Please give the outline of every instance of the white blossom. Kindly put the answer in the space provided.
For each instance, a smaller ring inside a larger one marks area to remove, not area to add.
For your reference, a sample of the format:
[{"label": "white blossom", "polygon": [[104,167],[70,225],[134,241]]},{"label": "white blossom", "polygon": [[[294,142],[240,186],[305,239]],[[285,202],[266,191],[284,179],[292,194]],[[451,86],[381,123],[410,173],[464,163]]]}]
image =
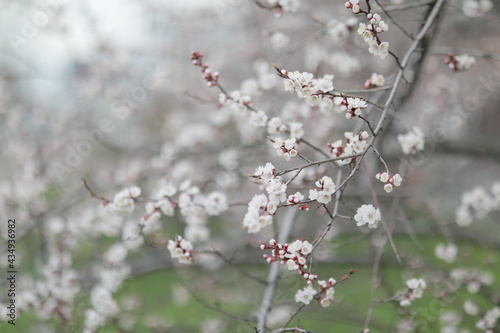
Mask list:
[{"label": "white blossom", "polygon": [[264,111],[258,110],[260,111],[254,112],[252,112],[250,122],[251,125],[255,127],[265,127],[267,123],[268,118]]},{"label": "white blossom", "polygon": [[475,303],[469,300],[465,301],[463,306],[464,310],[464,312],[472,316],[474,316],[478,314],[480,309],[478,305]]},{"label": "white blossom", "polygon": [[336,19],[331,19],[327,24],[327,31],[330,37],[336,42],[343,40],[348,37],[349,33],[349,29],[345,23]]},{"label": "white blossom", "polygon": [[283,141],[281,138],[275,138],[273,144],[273,146],[276,150],[276,154],[277,152],[278,156],[282,157],[287,161],[288,161],[293,157],[297,156],[298,152],[296,146],[296,138],[291,138]]},{"label": "white blossom", "polygon": [[450,54],[445,58],[445,62],[452,71],[466,71],[473,67],[476,63],[476,57],[468,55],[469,54],[462,54],[458,55]]},{"label": "white blossom", "polygon": [[118,313],[119,309],[117,304],[112,297],[111,293],[108,289],[98,285],[92,289],[90,297],[92,305],[96,311],[103,315],[107,317],[112,316]]},{"label": "white blossom", "polygon": [[208,215],[219,215],[224,212],[228,209],[228,205],[226,196],[224,193],[220,192],[211,192],[206,198],[204,204],[205,209]]},{"label": "white blossom", "polygon": [[243,222],[243,228],[250,233],[257,233],[263,228],[271,224],[272,224],[272,216],[268,214],[270,212],[267,212],[268,201],[267,197],[263,194],[259,195],[255,195],[249,203],[247,212],[244,217]]},{"label": "white blossom", "polygon": [[399,134],[397,138],[402,148],[404,154],[413,154],[424,149],[425,139],[425,135],[419,127],[413,127],[412,130],[405,134]]},{"label": "white blossom", "polygon": [[452,263],[456,261],[456,259],[458,252],[458,247],[454,244],[443,244],[441,243],[437,245],[435,249],[435,253],[436,257],[448,263]]},{"label": "white blossom", "polygon": [[292,138],[301,139],[304,134],[303,123],[299,122],[292,122],[289,124],[290,130],[290,135]]},{"label": "white blossom", "polygon": [[462,10],[464,14],[465,15],[471,17],[478,17],[483,16],[489,11],[493,8],[493,2],[490,0],[465,0],[463,3]]},{"label": "white blossom", "polygon": [[378,173],[376,176],[377,179],[385,183],[384,188],[384,190],[388,193],[392,192],[392,191],[395,185],[396,187],[400,186],[402,182],[402,178],[399,174],[391,175],[387,172],[382,172],[384,173]]},{"label": "white blossom", "polygon": [[204,225],[187,225],[184,231],[185,238],[191,242],[196,243],[200,243],[204,242],[208,240],[210,236],[210,229]]},{"label": "white blossom", "polygon": [[312,286],[308,286],[301,290],[298,290],[295,295],[295,301],[297,302],[301,302],[307,305],[310,304],[317,292]]},{"label": "white blossom", "polygon": [[298,10],[300,4],[300,0],[279,0],[278,3],[283,9],[286,12],[294,12]]},{"label": "white blossom", "polygon": [[369,228],[376,228],[381,220],[381,215],[380,210],[376,208],[372,205],[363,204],[362,206],[358,208],[355,217],[354,215],[354,219],[357,223],[357,226],[362,226],[368,224]]},{"label": "white blossom", "polygon": [[378,35],[389,30],[388,24],[382,20],[379,14],[375,13],[367,13],[368,24],[360,22],[357,30],[358,34],[362,36],[364,40],[369,46],[369,52],[374,55],[379,56],[383,59],[388,55],[389,51],[389,42],[380,42]]},{"label": "white blossom", "polygon": [[122,243],[116,243],[109,248],[104,255],[104,259],[110,263],[115,264],[121,263],[126,257],[128,253],[128,250],[126,246]]},{"label": "white blossom", "polygon": [[178,259],[179,263],[188,264],[192,263],[192,253],[193,247],[191,243],[180,236],[176,236],[175,240],[169,240],[167,247],[170,252],[172,258]]},{"label": "white blossom", "polygon": [[486,313],[482,319],[476,323],[476,327],[487,332],[492,332],[495,327],[497,322],[500,317],[500,307],[496,306],[495,307],[491,309],[487,312]]},{"label": "white blossom", "polygon": [[460,55],[454,56],[457,61],[457,69],[461,71],[465,71],[471,68],[476,62],[476,58],[472,56],[465,54]]},{"label": "white blossom", "polygon": [[269,134],[275,134],[279,132],[283,132],[286,130],[286,126],[283,123],[280,117],[274,117],[270,119],[267,125],[267,129]]},{"label": "white blossom", "polygon": [[135,208],[135,199],[141,195],[141,188],[134,186],[133,187],[127,188],[119,192],[114,196],[113,201],[106,204],[105,206],[107,210],[113,213],[119,213],[130,214]]},{"label": "white blossom", "polygon": [[463,193],[460,206],[456,209],[456,221],[459,226],[469,226],[475,218],[482,219],[492,212],[500,209],[500,182],[495,182],[491,189],[491,194],[482,187],[476,186],[471,190]]},{"label": "white blossom", "polygon": [[373,72],[368,80],[366,80],[364,85],[365,89],[367,89],[379,86],[379,87],[384,85],[385,84],[385,80],[384,75]]},{"label": "white blossom", "polygon": [[421,278],[417,279],[418,278],[414,278],[406,281],[406,285],[408,289],[407,293],[404,295],[399,299],[400,303],[400,306],[407,307],[411,305],[412,301],[416,298],[421,298],[425,289],[427,288],[427,284],[425,280]]},{"label": "white blossom", "polygon": [[285,34],[281,32],[277,32],[272,34],[271,39],[271,43],[273,47],[275,50],[279,50],[283,49],[287,47],[290,41],[290,38]]}]

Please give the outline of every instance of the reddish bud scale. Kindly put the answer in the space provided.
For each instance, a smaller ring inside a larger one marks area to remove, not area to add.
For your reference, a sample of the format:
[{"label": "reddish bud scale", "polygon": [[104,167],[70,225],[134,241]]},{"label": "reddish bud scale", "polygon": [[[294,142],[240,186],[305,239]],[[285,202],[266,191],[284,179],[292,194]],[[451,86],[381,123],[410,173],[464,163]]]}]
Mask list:
[{"label": "reddish bud scale", "polygon": [[300,206],[299,205],[299,210],[304,210],[308,211],[310,207],[309,206],[308,204],[304,204]]}]

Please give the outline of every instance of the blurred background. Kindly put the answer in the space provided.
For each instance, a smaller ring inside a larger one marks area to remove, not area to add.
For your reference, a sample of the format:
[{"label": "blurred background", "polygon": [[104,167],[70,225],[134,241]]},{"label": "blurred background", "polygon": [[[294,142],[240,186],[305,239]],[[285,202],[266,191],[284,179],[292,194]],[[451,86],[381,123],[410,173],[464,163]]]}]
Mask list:
[{"label": "blurred background", "polygon": [[[240,228],[250,198],[261,191],[249,178],[257,166],[271,162],[281,170],[301,163],[293,160],[290,165],[276,156],[262,129],[248,126],[248,116],[239,116],[219,103],[217,88],[209,88],[189,58],[192,51],[200,51],[212,70],[220,72],[220,83],[228,93],[237,90],[252,97],[254,108],[265,111],[269,118],[279,116],[286,122],[303,121],[306,139],[327,151],[326,144],[342,137],[345,131],[361,131],[363,124],[350,122],[341,113],[319,111],[285,90],[272,65],[292,71],[308,71],[319,77],[333,73],[336,91],[360,90],[373,71],[384,75],[389,83],[398,67],[393,58],[382,59],[369,55],[365,44],[356,32],[359,18],[344,7],[344,1],[301,1],[298,11],[275,18],[275,10],[266,10],[247,0],[206,0],[88,1],[53,0],[41,1],[0,2],[0,215],[3,221],[16,218],[18,285],[16,332],[254,332],[252,323],[241,318],[254,318],[265,287],[238,271],[265,280],[268,268],[257,245],[275,235],[276,228],[252,236]],[[425,41],[426,50],[418,50],[405,77],[412,83],[401,86],[378,146],[391,169],[405,175],[404,188],[394,196],[377,189],[382,208],[391,213],[389,221],[395,228],[395,242],[405,263],[398,263],[391,249],[386,249],[377,299],[389,298],[404,289],[404,281],[416,275],[426,277],[434,289],[419,303],[424,309],[438,294],[453,269],[466,269],[470,281],[482,281],[480,293],[451,288],[454,300],[444,304],[417,330],[422,314],[388,302],[375,307],[371,332],[436,332],[449,326],[475,333],[475,322],[500,300],[498,207],[476,205],[469,210],[473,221],[466,226],[456,225],[457,209],[464,204],[463,193],[475,189],[475,201],[492,202],[500,195],[500,186],[491,187],[500,180],[500,112],[500,9],[498,5],[479,17],[464,16],[463,1],[448,1],[438,23]],[[318,274],[339,279],[354,268],[355,276],[338,288],[335,305],[325,310],[316,305],[306,308],[299,323],[313,332],[329,330],[361,331],[369,304],[374,248],[379,244],[384,232],[360,231],[351,220],[336,222],[323,245],[317,249]],[[149,236],[140,235],[139,224],[146,211],[142,201],[130,215],[108,215],[81,181],[86,178],[91,191],[108,199],[124,188],[139,185],[144,198],[153,198],[164,181],[172,182],[179,190],[186,181],[206,193],[224,191],[231,207],[226,213],[191,223],[180,213],[160,217],[161,227]],[[379,1],[389,12],[378,11],[392,27],[384,36],[400,59],[412,41],[392,20],[414,36],[424,22],[431,1]],[[292,298],[296,290],[303,287],[301,278],[285,272],[268,327],[279,328],[297,307]],[[222,256],[201,254],[189,268],[172,261],[165,246],[177,233],[191,239],[199,251],[217,249]],[[344,193],[342,214],[352,216],[361,202],[370,202],[369,181],[359,176]],[[404,157],[395,137],[418,125],[426,134],[426,149],[417,156]],[[313,239],[328,221],[324,213],[311,210],[300,215],[292,236]],[[448,53],[476,55],[477,63],[469,72],[453,73],[442,61]],[[458,244],[459,256],[450,264],[434,256],[437,243]],[[471,299],[480,309],[474,316],[463,312],[463,303]],[[333,173],[333,167],[324,167],[305,177],[304,184],[319,175]],[[387,95],[382,91],[362,95],[382,105]],[[374,156],[365,165],[374,175],[382,167]],[[100,304],[110,311],[102,318],[90,311]],[[6,281],[0,282],[0,303],[6,304]],[[305,146],[303,152],[315,160],[323,157]],[[375,122],[379,114],[372,108],[367,118]],[[2,319],[0,331],[15,331]],[[6,240],[7,224],[2,222],[0,231]],[[5,272],[7,260],[1,260],[0,267]],[[0,254],[7,255],[3,239]]]}]

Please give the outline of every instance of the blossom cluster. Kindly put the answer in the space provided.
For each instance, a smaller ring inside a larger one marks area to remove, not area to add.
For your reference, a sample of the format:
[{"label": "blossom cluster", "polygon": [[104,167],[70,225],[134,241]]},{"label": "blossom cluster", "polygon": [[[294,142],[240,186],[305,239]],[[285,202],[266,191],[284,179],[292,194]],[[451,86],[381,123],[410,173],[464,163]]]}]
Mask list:
[{"label": "blossom cluster", "polygon": [[272,117],[267,123],[267,130],[269,134],[274,134],[286,132],[288,130],[290,138],[298,139],[302,138],[305,133],[303,128],[304,124],[298,121],[292,121],[288,123],[288,126],[283,123],[281,117]]},{"label": "blossom cluster", "polygon": [[187,225],[183,235],[191,241],[201,242],[207,240],[210,235],[209,229],[205,226],[206,222],[206,219],[204,215],[204,207],[205,197],[200,193],[200,189],[192,184],[190,180],[185,180],[179,187],[180,192],[178,201],[179,209]]},{"label": "blossom cluster", "polygon": [[[37,315],[42,318],[50,318],[56,312],[60,318],[70,318],[72,310],[74,306],[74,302],[81,291],[81,282],[77,271],[72,266],[73,262],[73,258],[69,251],[66,250],[62,251],[51,243],[47,253],[46,263],[40,272],[41,276],[35,281],[29,278],[24,282],[29,282],[25,289],[21,289],[16,295],[17,299],[22,300],[17,305],[18,309],[24,312],[29,306],[37,310]],[[3,319],[7,311],[0,311],[0,315]],[[1,307],[8,309],[5,303]]]},{"label": "blossom cluster", "polygon": [[456,209],[456,223],[460,226],[467,226],[471,224],[474,218],[482,219],[486,217],[489,213],[500,209],[500,182],[495,182],[492,186],[490,194],[482,187],[478,186],[469,191],[463,193],[460,206]]},{"label": "blossom cluster", "polygon": [[279,244],[275,239],[271,239],[268,244],[261,244],[261,250],[272,250],[271,255],[265,254],[263,256],[269,264],[278,260],[282,264],[286,264],[288,269],[296,271],[306,279],[310,286],[317,277],[317,275],[306,272],[307,266],[306,259],[313,249],[313,245],[307,241],[297,240],[290,244]]},{"label": "blossom cluster", "polygon": [[243,229],[247,230],[250,233],[257,233],[263,228],[272,224],[272,213],[276,211],[277,207],[275,203],[270,201],[263,193],[259,195],[255,195],[249,203],[247,212],[244,217],[243,222]]},{"label": "blossom cluster", "polygon": [[322,307],[328,307],[331,303],[331,302],[334,298],[335,291],[334,287],[337,283],[336,279],[331,278],[327,281],[321,280],[318,281],[318,286],[320,287],[321,291],[319,295],[320,296],[319,301],[318,299],[319,303]]},{"label": "blossom cluster", "polygon": [[[268,118],[265,112],[261,110],[254,110],[249,106],[253,99],[248,95],[243,93],[239,90],[235,90],[229,95],[224,91],[219,94],[219,104],[227,106],[237,114],[241,115],[245,114],[247,110],[252,110],[252,114],[250,118],[250,124],[255,127],[262,127],[266,126]],[[200,52],[192,52],[191,59],[194,65],[202,68],[203,77],[209,87],[218,86],[219,73],[217,72],[212,73],[208,65],[203,64],[202,60],[203,56]],[[244,86],[245,90],[253,91],[258,90],[259,83],[255,80],[247,81],[247,86]],[[249,84],[255,87],[251,89],[248,88],[248,84]],[[264,85],[261,85],[261,89],[268,88]],[[274,80],[266,80],[270,82]]]},{"label": "blossom cluster", "polygon": [[279,8],[279,10],[277,14],[279,15],[283,12],[281,11],[288,12],[295,12],[297,11],[300,4],[300,0],[268,0],[268,3],[274,6]]},{"label": "blossom cluster", "polygon": [[345,20],[341,20],[334,18],[330,19],[326,24],[327,32],[332,39],[336,42],[340,41],[346,38],[355,25],[357,25],[357,19],[354,17],[349,17]]},{"label": "blossom cluster", "polygon": [[466,314],[468,314],[472,316],[474,316],[478,314],[480,310],[480,308],[478,304],[469,300],[466,300],[463,305],[464,310]]},{"label": "blossom cluster", "polygon": [[467,54],[455,55],[450,53],[444,60],[444,61],[453,72],[462,71],[466,71],[473,67],[474,66],[476,62],[476,58]]},{"label": "blossom cluster", "polygon": [[347,157],[344,159],[336,160],[337,165],[341,166],[349,164],[355,162],[355,157],[350,157],[350,156],[363,153],[368,146],[367,139],[370,136],[366,130],[355,135],[351,132],[345,132],[344,135],[346,142],[344,146],[342,139],[337,140],[331,143],[326,144],[330,148],[330,152],[334,155],[332,156],[336,158]]},{"label": "blossom cluster", "polygon": [[286,125],[284,124],[280,117],[274,117],[270,119],[267,124],[267,130],[269,134],[274,134],[282,132],[285,132],[287,129]]},{"label": "blossom cluster", "polygon": [[145,207],[146,214],[141,219],[141,225],[145,226],[152,225],[154,222],[159,220],[163,214],[166,216],[174,216],[176,204],[171,202],[167,197],[165,197],[153,202],[148,202]]},{"label": "blossom cluster", "polygon": [[223,193],[218,191],[214,191],[206,196],[203,204],[205,209],[205,212],[209,215],[213,216],[217,216],[226,211],[229,207],[227,201],[226,195]]},{"label": "blossom cluster", "polygon": [[273,147],[276,149],[277,155],[283,158],[287,161],[290,161],[291,158],[297,156],[298,153],[296,145],[296,138],[291,138],[283,141],[281,138],[271,139],[273,143]]},{"label": "blossom cluster", "polygon": [[285,34],[281,32],[275,32],[271,34],[270,35],[270,41],[273,48],[273,49],[277,50],[281,50],[287,47],[290,41],[290,38]]},{"label": "blossom cluster", "polygon": [[435,255],[437,258],[442,260],[448,263],[452,263],[456,261],[456,259],[458,252],[458,246],[452,243],[446,244],[441,243],[436,245],[435,251]]},{"label": "blossom cluster", "polygon": [[358,14],[362,12],[361,6],[359,0],[349,0],[349,1],[345,3],[345,7],[349,9],[351,9],[354,14]]},{"label": "blossom cluster", "polygon": [[327,281],[321,280],[317,282],[321,290],[319,294],[313,286],[313,282],[317,279],[317,275],[305,271],[308,267],[306,261],[307,256],[310,255],[313,249],[313,245],[307,241],[297,240],[290,244],[279,244],[275,239],[271,239],[268,244],[261,244],[261,250],[271,250],[271,255],[265,254],[263,256],[269,264],[278,260],[282,264],[286,264],[289,270],[296,271],[306,279],[307,285],[304,289],[298,290],[295,295],[296,302],[301,302],[305,304],[310,304],[310,301],[317,298],[319,304],[323,307],[328,307],[333,299],[335,292],[334,287],[337,283],[335,279],[331,278]]},{"label": "blossom cluster", "polygon": [[193,261],[192,250],[193,252],[193,247],[192,243],[184,239],[180,236],[176,236],[175,240],[169,240],[168,245],[168,249],[170,252],[172,258],[178,259],[179,262],[185,264],[191,264]]},{"label": "blossom cluster", "polygon": [[135,186],[128,188],[124,189],[116,194],[111,202],[105,201],[102,204],[106,210],[112,213],[117,213],[130,214],[135,208],[135,203],[136,199],[140,196],[142,192],[140,188]]},{"label": "blossom cluster", "polygon": [[280,203],[287,200],[286,194],[287,186],[282,180],[280,176],[275,176],[275,169],[274,165],[267,162],[265,166],[259,166],[254,173],[253,177],[259,181],[266,191],[268,195],[262,194],[254,196],[248,205],[248,209],[243,221],[243,228],[250,233],[257,233],[263,228],[271,224],[272,224],[272,217],[276,212]]},{"label": "blossom cluster", "polygon": [[476,294],[482,286],[489,286],[493,284],[494,280],[493,275],[488,272],[480,271],[473,269],[460,268],[456,268],[450,272],[450,277],[456,282],[460,284],[466,284],[467,291],[472,294]]},{"label": "blossom cluster", "polygon": [[304,195],[299,192],[297,192],[291,195],[287,198],[287,204],[294,205],[300,204],[303,199],[304,199]]},{"label": "blossom cluster", "polygon": [[400,134],[396,137],[401,146],[404,154],[414,154],[424,149],[425,139],[425,135],[420,128],[415,126],[410,131],[405,134]]},{"label": "blossom cluster", "polygon": [[309,285],[304,288],[297,291],[295,295],[295,301],[303,303],[307,305],[314,299],[316,298],[321,307],[327,307],[331,305],[331,301],[334,299],[335,291],[334,287],[337,283],[335,279],[331,278],[327,281],[322,280],[317,282],[320,289],[319,293],[312,285]]},{"label": "blossom cluster", "polygon": [[257,110],[259,111],[252,112],[250,120],[250,124],[255,127],[265,127],[267,123],[268,118],[265,112],[261,110]]},{"label": "blossom cluster", "polygon": [[384,85],[385,84],[385,80],[384,75],[373,72],[371,75],[371,77],[365,81],[364,86],[365,89],[370,89],[376,87],[380,87]]},{"label": "blossom cluster", "polygon": [[[139,224],[143,233],[151,233],[157,231],[161,228],[160,219],[163,216],[174,216],[176,208],[178,208],[186,223],[184,235],[188,240],[196,243],[206,241],[210,235],[210,231],[206,225],[207,221],[207,216],[214,216],[219,215],[224,212],[229,208],[226,195],[220,191],[216,191],[206,194],[201,193],[200,188],[192,184],[191,180],[186,179],[177,187],[170,181],[166,181],[162,182],[154,197],[157,198],[148,201],[145,206],[145,210],[146,214],[142,216]],[[174,197],[178,192],[178,198]]]},{"label": "blossom cluster", "polygon": [[178,190],[169,182],[164,182],[158,192],[160,199],[146,203],[146,208],[145,206],[146,213],[141,220],[141,225],[147,228],[147,226],[152,225],[161,218],[162,214],[166,216],[173,216],[175,213],[175,208],[177,205],[171,201],[170,197],[174,195]]},{"label": "blossom cluster", "polygon": [[367,104],[365,100],[361,98],[357,97],[351,97],[344,96],[340,97],[336,97],[332,100],[336,106],[340,108],[341,111],[346,112],[346,119],[350,119],[354,117],[362,115],[362,109],[366,108]]},{"label": "blossom cluster", "polygon": [[427,288],[427,284],[425,280],[421,278],[419,279],[414,278],[406,281],[407,291],[404,295],[400,297],[399,302],[400,300],[400,306],[406,307],[410,306],[414,299],[421,298],[425,289]]},{"label": "blossom cluster", "polygon": [[318,180],[315,184],[319,189],[309,189],[309,199],[318,201],[319,203],[326,204],[331,201],[331,196],[337,189],[335,184],[331,178],[327,176],[323,176],[322,178]]},{"label": "blossom cluster", "polygon": [[[382,20],[380,15],[376,13],[366,13],[366,16],[368,20],[368,23],[359,23],[358,34],[362,36],[364,40],[369,46],[369,52],[374,55],[382,58],[383,60],[389,52],[389,42],[381,42],[378,35],[389,30],[389,26],[386,22]],[[352,9],[355,14],[364,13],[360,8],[359,2],[356,0],[352,0],[346,3],[346,7]]]},{"label": "blossom cluster", "polygon": [[469,17],[479,17],[483,16],[489,11],[493,8],[493,2],[490,0],[467,0],[463,2],[462,10],[464,14],[465,15]]},{"label": "blossom cluster", "polygon": [[210,69],[209,70],[209,65],[204,65],[202,61],[203,55],[200,53],[195,51],[191,53],[191,59],[193,64],[202,68],[203,77],[209,87],[217,86],[217,82],[219,77],[219,73],[217,72],[212,73]]},{"label": "blossom cluster", "polygon": [[[236,114],[243,114],[247,111],[248,107],[252,100],[250,96],[246,95],[243,95],[240,91],[236,90],[231,93],[229,96],[224,93],[219,94],[219,102],[220,104],[229,106]],[[259,123],[254,119],[252,120],[257,123]],[[263,121],[265,122],[267,119]]]},{"label": "blossom cluster", "polygon": [[399,173],[397,173],[393,175],[391,175],[387,172],[382,172],[384,173],[377,173],[376,175],[376,179],[381,181],[381,182],[385,183],[384,188],[384,190],[388,193],[392,192],[394,186],[398,187],[400,186],[402,182],[402,178]]},{"label": "blossom cluster", "polygon": [[364,204],[358,208],[354,217],[354,219],[357,223],[357,226],[362,226],[368,224],[368,228],[377,228],[379,223],[381,220],[381,214],[379,209],[370,204]]},{"label": "blossom cluster", "polygon": [[111,291],[103,286],[97,285],[92,290],[90,296],[91,303],[93,307],[86,310],[85,315],[85,328],[90,331],[94,331],[105,324],[106,318],[118,314],[119,310],[118,304],[116,302],[112,297]]},{"label": "blossom cluster", "polygon": [[304,210],[308,211],[310,207],[307,203],[303,203],[302,200],[304,199],[304,195],[301,193],[297,191],[297,192],[288,196],[286,203],[292,206],[299,205],[300,203],[299,210]]},{"label": "blossom cluster", "polygon": [[301,290],[298,290],[295,295],[295,300],[296,302],[300,302],[307,305],[313,300],[318,292],[317,291],[313,286],[309,285],[308,285]]},{"label": "blossom cluster", "polygon": [[210,229],[206,226],[207,220],[207,215],[219,215],[228,209],[227,197],[221,192],[216,191],[205,195],[201,193],[199,187],[192,185],[190,180],[186,180],[179,186],[180,194],[178,200],[178,205],[181,213],[187,225],[184,234],[187,239],[193,242],[202,242],[208,240],[210,233]]},{"label": "blossom cluster", "polygon": [[489,333],[493,333],[496,326],[497,322],[500,318],[500,308],[499,306],[495,306],[495,307],[486,312],[486,313],[482,319],[476,323],[476,327]]},{"label": "blossom cluster", "polygon": [[[236,113],[242,115],[250,108],[249,106],[252,101],[251,97],[238,90],[235,90],[229,95],[225,92],[219,94],[219,103],[222,105],[226,105]],[[203,77],[209,87],[213,87],[218,85],[219,73],[217,72],[212,73],[208,65],[202,63],[203,56],[200,52],[193,51],[190,57],[194,65],[202,68]],[[267,121],[267,115],[262,111],[253,111],[250,122],[254,127],[264,127]],[[258,87],[258,82],[254,84]]]},{"label": "blossom cluster", "polygon": [[[291,92],[295,92],[299,98],[305,98],[306,102],[311,106],[317,106],[322,100],[322,96],[334,90],[333,82],[334,76],[332,75],[326,75],[322,78],[316,80],[311,73],[294,71],[295,72],[288,72],[285,70],[281,70],[281,76],[285,78],[284,83],[285,90]],[[326,98],[331,98],[327,96]]]}]

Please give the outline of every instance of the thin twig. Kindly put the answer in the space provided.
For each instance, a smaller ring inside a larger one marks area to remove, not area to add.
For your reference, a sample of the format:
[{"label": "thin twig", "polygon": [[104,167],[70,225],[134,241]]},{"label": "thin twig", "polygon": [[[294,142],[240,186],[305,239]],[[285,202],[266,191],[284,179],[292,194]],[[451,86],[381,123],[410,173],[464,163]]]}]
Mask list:
[{"label": "thin twig", "polygon": [[294,313],[293,313],[285,324],[284,326],[288,326],[291,322],[301,311],[306,305],[307,304],[301,304]]},{"label": "thin twig", "polygon": [[368,328],[370,323],[375,303],[374,301],[378,282],[378,277],[380,266],[382,256],[386,246],[387,246],[388,241],[387,237],[379,248],[375,256],[372,273],[371,295],[371,299],[364,325],[365,328]]},{"label": "thin twig", "polygon": [[380,4],[379,0],[375,0],[375,1],[379,6],[387,17],[391,20],[392,23],[396,26],[408,37],[413,40],[414,37],[401,26],[391,15],[384,7],[382,4]]},{"label": "thin twig", "polygon": [[370,123],[367,119],[360,115],[357,116],[364,121],[367,125],[373,137],[374,133],[375,134],[373,129]]},{"label": "thin twig", "polygon": [[371,145],[371,147],[373,150],[377,155],[377,157],[383,164],[387,173],[389,173],[389,169],[387,164],[384,159],[383,159],[381,155],[374,145]]},{"label": "thin twig", "polygon": [[407,51],[401,62],[402,69],[401,67],[397,74],[391,90],[384,106],[383,112],[375,129],[375,133],[377,134],[381,131],[383,123],[387,115],[387,113],[392,102],[399,87],[399,85],[404,74],[404,71],[409,62],[410,58],[417,47],[418,47],[435,20],[446,0],[437,0],[423,27],[421,29],[415,38],[413,42]]},{"label": "thin twig", "polygon": [[377,87],[365,89],[355,89],[343,90],[344,93],[369,93],[383,91],[389,90],[393,87],[391,86],[383,86],[381,87]]},{"label": "thin twig", "polygon": [[180,283],[190,294],[196,301],[203,305],[207,308],[218,312],[230,318],[240,321],[243,321],[254,324],[256,320],[245,317],[238,316],[225,311],[226,310],[222,310],[218,304],[214,305],[209,304],[197,296],[195,292],[194,292],[182,281],[180,281]]},{"label": "thin twig", "polygon": [[[259,332],[264,332],[266,325],[268,315],[272,307],[272,300],[274,296],[278,283],[280,266],[282,264],[278,261],[272,263],[269,272],[267,280],[267,287],[264,294],[261,304],[260,311],[259,311],[257,328]],[[289,209],[285,215],[284,220],[277,238],[278,243],[282,244],[286,242],[289,237],[290,233],[295,222],[298,210],[294,209]]]},{"label": "thin twig", "polygon": [[302,142],[311,148],[327,158],[329,158],[329,155],[325,152],[319,148],[302,138],[298,140],[301,142]]},{"label": "thin twig", "polygon": [[213,248],[213,253],[214,253],[219,256],[222,260],[228,264],[235,270],[239,273],[248,278],[257,282],[261,284],[266,285],[266,281],[260,278],[254,276],[250,274],[246,271],[242,269],[238,266],[233,263],[233,258],[229,259],[225,258],[220,252],[214,249]]},{"label": "thin twig", "polygon": [[311,166],[318,165],[334,161],[347,159],[359,157],[363,155],[365,153],[360,153],[358,154],[353,154],[353,155],[337,157],[323,160],[321,160],[309,163],[308,164],[292,168],[291,168],[277,172],[276,173],[277,177],[293,171],[306,168]]},{"label": "thin twig", "polygon": [[82,178],[83,183],[85,187],[89,193],[90,196],[97,198],[104,201],[105,203],[110,202],[110,200],[109,200],[103,196],[99,195],[98,195],[94,192],[92,190],[88,184],[85,178]]},{"label": "thin twig", "polygon": [[[381,218],[381,222],[384,229],[387,235],[387,237],[394,252],[397,260],[401,263],[401,259],[400,256],[393,239],[392,234],[388,227],[384,217],[382,215]],[[376,191],[374,189],[373,184],[371,180],[371,175],[369,174],[368,165],[367,167],[366,162],[364,159],[364,164],[365,168],[364,168],[367,179],[369,185],[369,189],[371,194],[372,200],[377,208],[381,207],[380,206],[378,202]]]},{"label": "thin twig", "polygon": [[430,5],[434,3],[434,0],[415,0],[413,1],[401,4],[385,6],[385,10],[389,12],[390,11],[399,11],[413,8],[423,6]]}]

